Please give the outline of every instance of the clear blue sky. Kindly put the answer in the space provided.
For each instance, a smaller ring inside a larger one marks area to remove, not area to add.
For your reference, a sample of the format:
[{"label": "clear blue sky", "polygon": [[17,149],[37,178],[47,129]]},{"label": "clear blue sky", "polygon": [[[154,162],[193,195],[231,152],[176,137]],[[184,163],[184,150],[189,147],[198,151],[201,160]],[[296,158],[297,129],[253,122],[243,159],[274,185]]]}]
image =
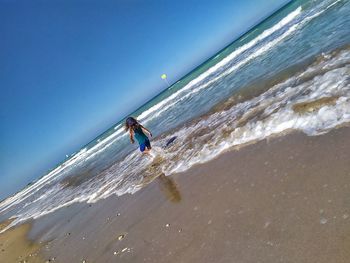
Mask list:
[{"label": "clear blue sky", "polygon": [[25,0],[0,0],[0,114],[1,120],[0,139],[0,199],[18,190],[35,178],[40,176],[64,158],[66,153],[71,153],[88,142],[123,117],[165,88],[160,76],[164,71],[168,74],[170,82],[174,82],[189,71],[228,44],[241,34],[288,1],[284,0],[228,0],[212,1],[160,0],[156,1],[132,0],[107,1],[103,0],[51,0],[47,1]]}]

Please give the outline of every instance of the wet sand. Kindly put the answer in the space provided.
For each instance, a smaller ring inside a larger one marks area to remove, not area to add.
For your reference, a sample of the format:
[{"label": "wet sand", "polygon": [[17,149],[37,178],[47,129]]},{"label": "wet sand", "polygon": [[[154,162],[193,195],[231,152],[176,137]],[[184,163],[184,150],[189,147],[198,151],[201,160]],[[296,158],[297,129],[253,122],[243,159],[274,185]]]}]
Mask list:
[{"label": "wet sand", "polygon": [[[40,256],[39,251],[41,247],[40,245],[33,242],[28,239],[27,235],[31,227],[31,224],[24,224],[20,226],[9,230],[1,234],[0,235],[0,262],[5,263],[19,262],[22,263],[26,262],[29,263],[40,263],[45,262]],[[0,230],[4,229],[9,223],[10,225],[11,220],[7,220],[7,221],[0,223]]]},{"label": "wet sand", "polygon": [[[55,257],[55,262],[146,262],[192,262],[254,262],[343,263],[350,261],[350,128],[341,128],[321,136],[311,137],[297,133],[262,141],[235,151],[227,152],[211,162],[196,166],[186,172],[168,177],[160,176],[136,194],[109,198],[94,204],[77,204],[35,221],[30,236],[39,241],[49,241],[44,252],[46,258]],[[5,262],[0,255],[0,262]]]}]

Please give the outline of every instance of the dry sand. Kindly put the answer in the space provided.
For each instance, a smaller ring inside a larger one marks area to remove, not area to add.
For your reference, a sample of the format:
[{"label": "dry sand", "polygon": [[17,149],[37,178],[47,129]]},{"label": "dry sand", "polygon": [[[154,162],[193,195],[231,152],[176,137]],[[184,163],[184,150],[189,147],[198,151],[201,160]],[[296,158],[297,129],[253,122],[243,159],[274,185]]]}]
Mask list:
[{"label": "dry sand", "polygon": [[[39,256],[39,251],[41,246],[31,241],[26,237],[31,227],[31,224],[24,224],[20,226],[9,230],[1,234],[0,235],[0,263],[13,263],[17,262],[22,263],[39,263],[46,262]],[[4,229],[12,221],[8,220],[7,221],[0,223],[0,230]]]},{"label": "dry sand", "polygon": [[283,262],[290,263],[350,263],[350,128],[341,128],[322,136],[310,137],[303,134],[293,134],[260,142],[243,148],[238,151],[227,152],[211,162],[194,167],[188,172],[167,177],[161,176],[135,194],[109,198],[92,205],[76,205],[64,209],[35,221],[31,235],[39,240],[50,240],[45,251],[47,257],[56,257],[56,262],[70,263],[75,262],[149,262],[224,263],[228,262],[267,263]]}]

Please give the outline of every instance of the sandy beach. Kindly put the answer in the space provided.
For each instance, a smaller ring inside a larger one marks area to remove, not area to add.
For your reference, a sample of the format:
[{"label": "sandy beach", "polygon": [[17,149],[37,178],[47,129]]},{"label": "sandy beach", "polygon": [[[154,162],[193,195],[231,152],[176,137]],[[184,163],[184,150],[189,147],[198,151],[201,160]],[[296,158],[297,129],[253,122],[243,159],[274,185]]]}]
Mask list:
[{"label": "sandy beach", "polygon": [[[39,251],[41,247],[39,244],[33,242],[27,238],[27,235],[30,230],[31,226],[30,224],[24,224],[20,226],[9,230],[4,233],[0,234],[0,262],[8,263],[13,262],[22,262],[20,263],[28,262],[39,263],[44,262],[43,258],[39,255]],[[12,220],[9,220],[4,222],[0,223],[0,230],[7,226]]]},{"label": "sandy beach", "polygon": [[[334,130],[325,135],[310,137],[300,133],[295,133],[267,140],[225,153],[213,161],[193,167],[187,172],[168,177],[160,176],[148,185],[135,194],[109,198],[94,204],[81,204],[65,208],[34,221],[29,236],[32,241],[48,243],[40,250],[44,260],[52,259],[56,262],[214,262],[338,262],[347,262],[350,257],[350,217],[349,196],[350,184],[349,141],[350,129],[345,127]],[[2,252],[0,262],[17,262],[11,242],[20,243],[27,247],[23,255],[37,251],[39,246],[24,242],[29,225],[23,225],[0,235],[1,243],[6,245],[7,255]],[[40,262],[31,259],[25,259],[29,262]]]}]

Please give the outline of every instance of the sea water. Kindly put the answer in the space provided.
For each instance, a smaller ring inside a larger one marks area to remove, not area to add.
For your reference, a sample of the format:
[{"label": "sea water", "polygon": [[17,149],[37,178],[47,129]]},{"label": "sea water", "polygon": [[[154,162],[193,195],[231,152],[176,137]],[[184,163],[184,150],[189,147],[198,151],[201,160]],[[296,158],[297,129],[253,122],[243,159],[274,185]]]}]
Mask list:
[{"label": "sea water", "polygon": [[[37,218],[77,202],[95,202],[113,195],[121,195],[138,191],[144,184],[146,177],[162,174],[168,175],[185,171],[194,165],[212,160],[224,151],[235,148],[273,136],[278,136],[296,130],[301,131],[311,136],[322,134],[350,121],[350,0],[338,0],[308,1],[293,1],[256,26],[170,87],[131,114],[152,131],[155,137],[152,141],[155,158],[143,158],[135,145],[131,145],[123,127],[123,119],[118,123],[73,154],[49,172],[23,190],[3,201],[0,205],[0,218],[12,217],[16,218],[12,225],[33,218]],[[178,137],[168,147],[164,148],[168,140],[174,136]]]}]

